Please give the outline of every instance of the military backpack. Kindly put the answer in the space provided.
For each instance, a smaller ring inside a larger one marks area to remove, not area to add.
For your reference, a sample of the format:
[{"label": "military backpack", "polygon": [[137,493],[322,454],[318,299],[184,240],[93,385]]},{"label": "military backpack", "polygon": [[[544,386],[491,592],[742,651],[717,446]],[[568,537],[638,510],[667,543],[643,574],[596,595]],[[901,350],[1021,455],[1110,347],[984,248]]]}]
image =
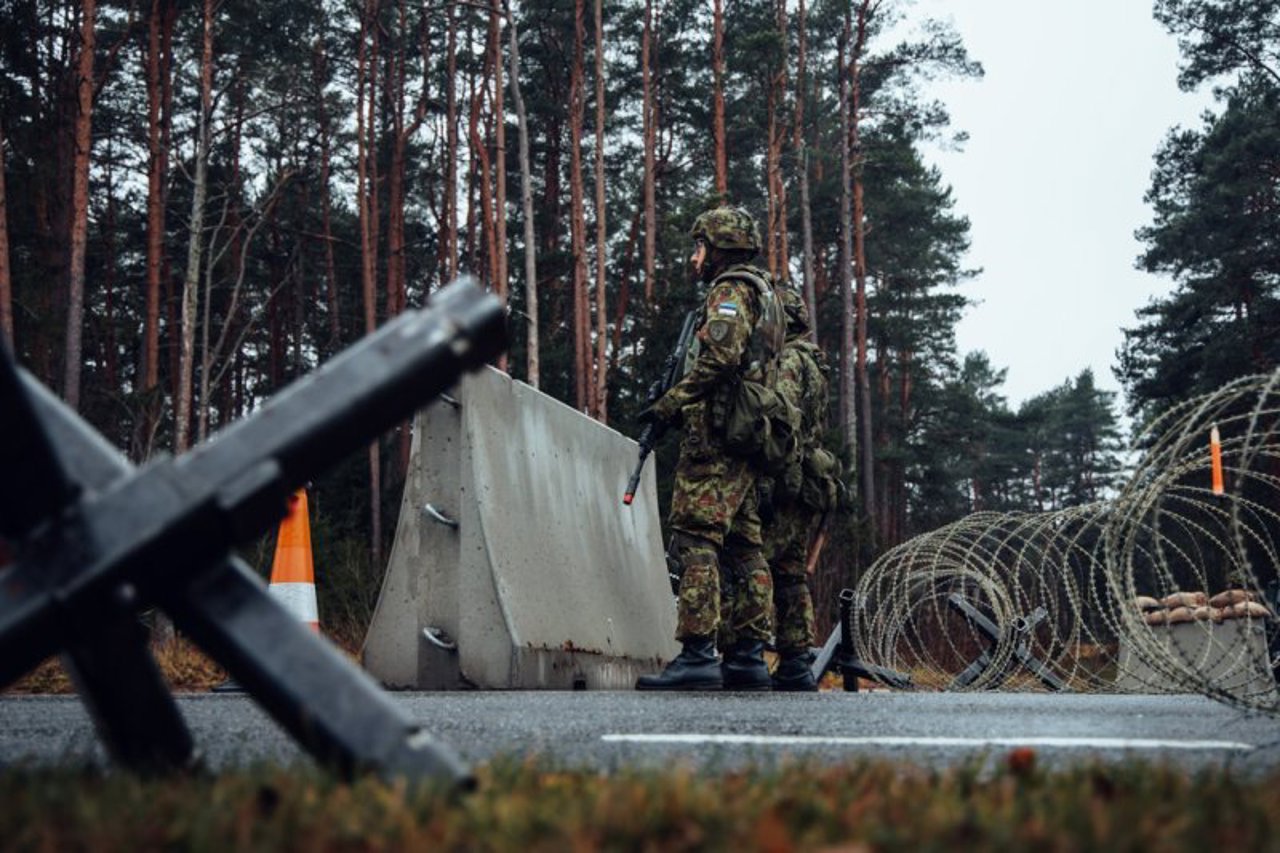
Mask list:
[{"label": "military backpack", "polygon": [[712,424],[721,431],[725,447],[730,452],[750,459],[766,473],[778,475],[793,463],[799,448],[800,411],[773,388],[778,358],[785,340],[786,318],[782,304],[774,292],[771,283],[750,267],[735,266],[718,276],[716,280],[733,279],[745,282],[753,288],[760,311],[745,352],[738,378],[724,387],[712,400]]}]

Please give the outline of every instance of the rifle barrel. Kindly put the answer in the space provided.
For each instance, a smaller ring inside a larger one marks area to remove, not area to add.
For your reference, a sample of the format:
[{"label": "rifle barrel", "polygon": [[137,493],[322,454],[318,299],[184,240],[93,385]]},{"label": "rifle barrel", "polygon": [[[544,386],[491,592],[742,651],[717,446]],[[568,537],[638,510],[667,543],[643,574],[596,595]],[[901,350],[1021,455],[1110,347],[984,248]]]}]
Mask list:
[{"label": "rifle barrel", "polygon": [[[697,311],[692,309],[686,314],[676,348],[669,353],[664,364],[662,378],[651,385],[648,395],[647,405],[651,407],[672,387],[677,383],[683,372],[683,363],[689,347],[692,336],[696,329]],[[661,434],[662,430],[650,421],[644,428],[638,440],[640,447],[639,459],[624,493],[623,504],[630,507],[638,488],[644,464]]]}]

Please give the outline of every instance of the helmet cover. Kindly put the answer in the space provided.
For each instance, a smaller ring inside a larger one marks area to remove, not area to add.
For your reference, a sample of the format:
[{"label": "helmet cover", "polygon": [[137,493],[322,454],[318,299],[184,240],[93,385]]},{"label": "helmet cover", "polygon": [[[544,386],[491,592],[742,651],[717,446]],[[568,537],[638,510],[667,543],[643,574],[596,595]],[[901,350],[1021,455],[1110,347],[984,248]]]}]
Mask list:
[{"label": "helmet cover", "polygon": [[691,229],[690,235],[692,239],[705,241],[711,248],[759,252],[761,244],[759,229],[755,219],[743,208],[722,206],[706,211],[698,216]]}]

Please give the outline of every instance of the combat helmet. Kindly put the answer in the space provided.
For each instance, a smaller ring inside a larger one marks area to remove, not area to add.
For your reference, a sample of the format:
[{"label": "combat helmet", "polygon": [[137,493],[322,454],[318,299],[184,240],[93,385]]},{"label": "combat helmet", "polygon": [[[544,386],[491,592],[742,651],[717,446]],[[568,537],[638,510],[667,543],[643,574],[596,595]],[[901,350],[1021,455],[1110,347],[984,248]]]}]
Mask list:
[{"label": "combat helmet", "polygon": [[746,250],[754,253],[760,250],[761,240],[758,226],[754,218],[743,208],[737,207],[721,206],[704,212],[696,218],[690,232],[691,239],[702,240],[713,248],[725,250]]}]

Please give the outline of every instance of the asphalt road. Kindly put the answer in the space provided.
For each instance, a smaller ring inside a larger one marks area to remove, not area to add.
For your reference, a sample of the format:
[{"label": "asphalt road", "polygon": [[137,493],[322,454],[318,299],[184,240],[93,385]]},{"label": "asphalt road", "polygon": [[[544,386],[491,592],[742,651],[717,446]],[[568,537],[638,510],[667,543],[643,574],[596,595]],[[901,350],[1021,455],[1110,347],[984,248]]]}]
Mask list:
[{"label": "asphalt road", "polygon": [[[536,755],[555,765],[609,770],[682,764],[711,771],[748,766],[769,766],[795,757],[833,763],[874,757],[936,767],[967,761],[995,761],[1017,746],[1033,747],[1047,766],[1133,758],[1188,767],[1227,766],[1251,773],[1280,769],[1280,719],[1243,713],[1199,696],[1134,696],[983,693],[657,694],[626,692],[479,692],[471,693],[396,693],[394,701],[469,762]],[[90,720],[76,697],[0,697],[0,764],[80,764],[106,761]],[[295,744],[244,695],[185,694],[178,701],[207,764],[215,769],[246,765],[263,760],[293,762],[302,756]]]}]

